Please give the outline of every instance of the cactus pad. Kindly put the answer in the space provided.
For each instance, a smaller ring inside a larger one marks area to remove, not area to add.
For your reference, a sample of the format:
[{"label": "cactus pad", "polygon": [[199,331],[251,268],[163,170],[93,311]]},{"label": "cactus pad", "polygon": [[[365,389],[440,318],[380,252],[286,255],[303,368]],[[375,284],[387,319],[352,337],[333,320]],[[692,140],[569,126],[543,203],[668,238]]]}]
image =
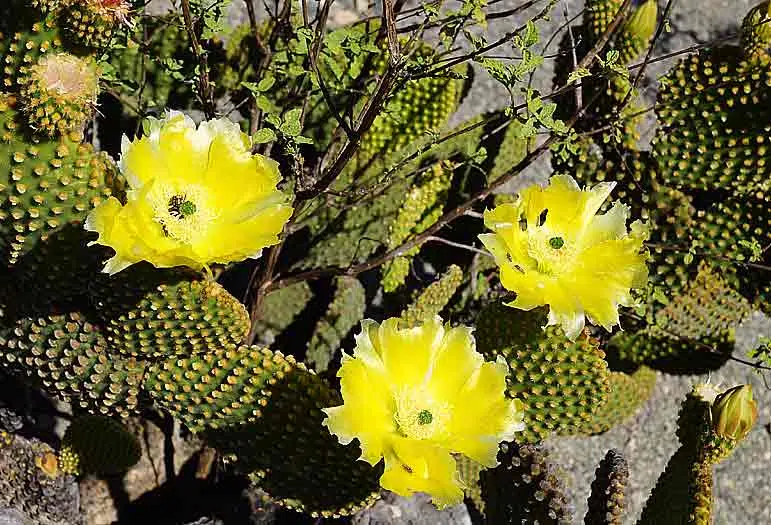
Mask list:
[{"label": "cactus pad", "polygon": [[124,359],[107,352],[107,343],[95,327],[86,321],[81,314],[73,312],[63,315],[35,318],[23,318],[6,324],[0,331],[0,365],[9,370],[31,378],[50,394],[69,400],[76,405],[93,413],[127,416],[137,408],[140,384],[145,366],[132,359]]},{"label": "cactus pad", "polygon": [[189,358],[172,358],[152,366],[144,384],[157,404],[185,422],[191,430],[200,432],[223,453],[236,457],[238,468],[251,473],[256,484],[281,503],[316,516],[328,517],[349,514],[372,502],[379,471],[356,459],[361,453],[356,445],[341,446],[322,426],[323,408],[341,403],[337,393],[293,357],[257,347],[232,347]]},{"label": "cactus pad", "polygon": [[605,355],[598,347],[596,342],[583,335],[573,342],[567,339],[558,327],[541,328],[547,320],[543,308],[526,312],[495,303],[486,307],[479,315],[475,331],[478,351],[490,359],[503,355],[510,367],[508,395],[522,400],[526,407],[524,420],[526,428],[517,438],[522,442],[537,442],[553,433],[568,435],[583,432],[583,427],[607,401],[610,393],[610,373],[604,359]]},{"label": "cactus pad", "polygon": [[2,202],[0,214],[0,256],[5,264],[12,265],[24,254],[32,249],[39,240],[44,239],[70,222],[82,222],[92,208],[113,193],[112,187],[117,185],[114,163],[105,153],[95,153],[91,145],[78,143],[79,137],[64,136],[57,140],[44,140],[30,137],[21,129],[13,98],[0,96],[0,198]]},{"label": "cactus pad", "polygon": [[767,62],[751,63],[744,58],[740,47],[724,46],[702,51],[681,61],[662,78],[657,103],[660,126],[654,142],[654,150],[664,185],[708,190],[733,187],[744,191],[755,187],[767,180],[771,156],[769,142],[771,135],[771,68]]},{"label": "cactus pad", "polygon": [[67,429],[62,441],[63,447],[67,447],[72,455],[77,457],[77,462],[80,473],[111,474],[124,472],[138,462],[141,456],[141,447],[136,437],[130,433],[128,429],[119,422],[103,416],[85,415],[75,419]]},{"label": "cactus pad", "polygon": [[81,130],[86,121],[93,114],[99,89],[99,75],[95,62],[90,58],[82,59],[66,53],[47,53],[31,69],[28,80],[21,90],[22,109],[29,120],[30,127],[43,133],[52,136]]},{"label": "cactus pad", "polygon": [[366,300],[365,289],[358,279],[351,277],[341,277],[336,280],[336,288],[334,297],[325,314],[317,323],[312,336],[308,344],[307,361],[316,371],[325,371],[337,353],[344,338],[363,318],[366,306]]},{"label": "cactus pad", "polygon": [[647,401],[653,392],[656,380],[656,373],[648,367],[642,366],[630,374],[615,371],[610,373],[610,392],[607,403],[600,408],[585,427],[587,433],[596,434],[605,432],[631,418]]},{"label": "cactus pad", "polygon": [[515,443],[503,443],[498,454],[499,466],[482,472],[480,478],[487,522],[495,525],[544,524],[567,525],[573,523],[573,510],[565,495],[565,486],[559,478],[555,466],[550,463],[546,450],[534,445],[519,445]]},{"label": "cactus pad", "polygon": [[133,356],[160,357],[176,354],[188,355],[206,352],[211,348],[241,343],[249,329],[249,316],[244,306],[216,282],[207,280],[192,272],[174,269],[158,270],[146,263],[125,270],[113,276],[95,280],[89,292],[93,304],[105,326],[105,338],[116,351]]},{"label": "cactus pad", "polygon": [[447,305],[460,286],[463,280],[463,273],[459,266],[451,265],[443,275],[438,280],[431,284],[418,294],[410,305],[401,314],[402,323],[406,326],[414,326],[419,325],[439,314]]}]

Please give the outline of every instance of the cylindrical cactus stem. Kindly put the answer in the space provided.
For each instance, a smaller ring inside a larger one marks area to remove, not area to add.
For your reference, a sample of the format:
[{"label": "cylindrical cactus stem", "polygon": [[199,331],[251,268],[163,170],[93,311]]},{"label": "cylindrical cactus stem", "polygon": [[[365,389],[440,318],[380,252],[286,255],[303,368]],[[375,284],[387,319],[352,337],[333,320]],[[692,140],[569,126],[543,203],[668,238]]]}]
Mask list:
[{"label": "cylindrical cactus stem", "polygon": [[629,471],[627,463],[620,451],[611,448],[595,470],[595,478],[592,483],[590,496],[588,500],[588,510],[584,520],[585,525],[621,525],[625,504],[625,493],[629,478]]},{"label": "cylindrical cactus stem", "polygon": [[222,453],[234,459],[239,469],[250,473],[256,484],[283,505],[317,516],[330,517],[351,514],[374,501],[382,468],[374,468],[359,459],[360,451],[356,444],[342,446],[322,425],[324,407],[340,404],[339,395],[310,370],[290,356],[257,347],[233,346],[190,357],[172,357],[151,366],[145,378],[145,387],[158,405],[180,419],[192,430],[198,432]]}]

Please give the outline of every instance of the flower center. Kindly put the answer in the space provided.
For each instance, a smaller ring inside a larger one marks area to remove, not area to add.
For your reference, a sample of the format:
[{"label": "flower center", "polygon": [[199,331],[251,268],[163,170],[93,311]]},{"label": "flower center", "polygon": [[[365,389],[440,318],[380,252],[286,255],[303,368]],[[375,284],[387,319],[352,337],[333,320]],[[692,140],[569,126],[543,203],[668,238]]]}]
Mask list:
[{"label": "flower center", "polygon": [[178,219],[184,219],[196,213],[197,209],[196,205],[192,202],[188,200],[186,195],[175,195],[169,200],[168,207],[169,215]]},{"label": "flower center", "polygon": [[537,263],[538,271],[546,274],[553,275],[565,272],[572,264],[575,254],[575,248],[561,236],[557,235],[543,227],[531,227],[530,234],[528,237],[528,253]]},{"label": "flower center", "polygon": [[203,188],[195,186],[189,186],[182,189],[165,186],[153,190],[147,198],[154,210],[154,220],[161,225],[164,235],[187,244],[192,244],[205,235],[211,223],[216,219],[216,215],[208,205],[208,195]]},{"label": "flower center", "polygon": [[564,246],[564,240],[560,237],[553,237],[549,240],[549,244],[553,249],[558,250]]},{"label": "flower center", "polygon": [[405,437],[413,439],[435,439],[446,433],[446,425],[451,412],[451,406],[446,403],[433,399],[424,388],[408,388],[399,393],[396,397],[396,410],[395,419],[399,432]]}]

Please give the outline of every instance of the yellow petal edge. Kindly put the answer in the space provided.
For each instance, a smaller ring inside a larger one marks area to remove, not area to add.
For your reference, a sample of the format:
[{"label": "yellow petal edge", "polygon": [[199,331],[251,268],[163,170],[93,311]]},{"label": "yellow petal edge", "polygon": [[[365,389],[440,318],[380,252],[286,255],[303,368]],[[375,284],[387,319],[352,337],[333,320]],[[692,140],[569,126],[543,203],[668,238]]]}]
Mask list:
[{"label": "yellow petal edge", "polygon": [[85,228],[100,235],[94,243],[111,247],[116,254],[105,264],[104,272],[112,274],[140,261],[147,261],[157,267],[188,266],[198,270],[212,263],[229,263],[260,256],[262,249],[278,243],[280,234],[293,212],[288,196],[276,187],[281,179],[276,162],[261,155],[252,155],[249,137],[228,119],[216,119],[197,124],[180,112],[169,111],[164,119],[149,119],[144,127],[145,135],[133,141],[124,136],[119,166],[129,185],[124,203],[113,197],[99,205],[87,218]]},{"label": "yellow petal edge", "polygon": [[388,319],[381,324],[371,320],[363,320],[352,355],[344,354],[339,374],[344,405],[324,409],[327,416],[323,424],[345,445],[357,438],[362,451],[360,459],[374,465],[384,459],[385,471],[380,481],[383,488],[408,497],[416,492],[427,492],[439,508],[462,502],[464,487],[456,468],[455,455],[463,454],[488,467],[496,466],[498,446],[501,441],[513,439],[515,433],[524,429],[524,407],[521,401],[506,398],[506,376],[509,370],[505,361],[487,362],[476,350],[472,329],[464,326],[450,327],[438,316],[415,328],[401,328],[397,318]]},{"label": "yellow petal edge", "polygon": [[606,213],[597,213],[614,188],[615,183],[603,183],[582,190],[571,176],[558,175],[551,178],[547,187],[532,186],[522,191],[516,202],[504,204],[484,213],[485,226],[493,232],[478,237],[493,255],[500,270],[501,283],[508,290],[516,293],[516,300],[506,304],[526,311],[545,304],[549,306],[548,325],[560,325],[570,339],[575,339],[584,328],[586,319],[609,330],[619,323],[618,307],[634,305],[631,289],[644,287],[647,281],[647,253],[643,245],[648,236],[648,227],[637,220],[627,229],[628,207],[616,202]]}]

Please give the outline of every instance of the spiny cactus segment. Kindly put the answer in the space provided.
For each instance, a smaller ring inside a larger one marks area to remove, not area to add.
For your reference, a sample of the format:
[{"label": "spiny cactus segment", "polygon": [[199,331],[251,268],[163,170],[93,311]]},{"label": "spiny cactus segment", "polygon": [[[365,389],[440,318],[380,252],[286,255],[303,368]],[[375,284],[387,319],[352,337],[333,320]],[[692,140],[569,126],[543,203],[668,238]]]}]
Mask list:
[{"label": "spiny cactus segment", "polygon": [[441,313],[450,301],[462,283],[463,277],[463,273],[460,267],[452,264],[443,275],[438,280],[431,284],[418,294],[410,305],[402,312],[401,317],[403,324],[407,326],[416,326]]},{"label": "spiny cactus segment", "polygon": [[632,373],[614,371],[610,373],[610,393],[607,401],[584,427],[586,433],[595,434],[605,432],[618,425],[630,419],[648,400],[652,394],[656,383],[656,372],[646,366],[642,366]]},{"label": "spiny cactus segment", "polygon": [[[452,179],[452,165],[445,163],[439,163],[431,167],[424,178],[414,185],[407,194],[395,219],[391,225],[386,241],[386,249],[396,248],[412,235],[418,234],[432,225],[442,214],[444,201]],[[420,250],[416,247],[405,254],[395,258],[384,265],[382,269],[382,284],[385,292],[390,292],[394,291],[403,284],[409,274],[412,257]]]},{"label": "spiny cactus segment", "polygon": [[121,423],[108,417],[93,415],[84,415],[75,419],[67,429],[62,441],[62,449],[59,454],[60,464],[63,457],[67,459],[66,465],[75,466],[79,474],[92,473],[104,475],[124,472],[137,463],[141,456],[141,447],[136,437]]},{"label": "spiny cactus segment", "polygon": [[306,361],[316,370],[320,372],[328,369],[330,363],[337,355],[343,340],[364,316],[366,305],[366,291],[358,279],[351,277],[341,277],[336,280],[336,287],[334,297],[325,314],[317,323],[308,345]]},{"label": "spiny cactus segment", "polygon": [[519,442],[538,442],[551,434],[568,435],[584,432],[584,427],[608,400],[610,393],[610,372],[604,359],[605,355],[589,337],[581,336],[574,343],[567,339],[558,327],[542,328],[546,320],[546,313],[540,309],[527,312],[518,310],[499,304],[491,304],[480,313],[477,322],[476,338],[478,350],[490,360],[502,355],[510,366],[509,395],[522,400],[525,405],[525,430],[516,436]]},{"label": "spiny cactus segment", "polygon": [[372,502],[379,472],[365,463],[356,461],[360,453],[356,445],[341,446],[321,425],[324,415],[321,408],[340,404],[337,394],[317,376],[292,357],[257,347],[233,347],[190,358],[175,357],[152,366],[146,375],[145,386],[158,405],[183,421],[193,431],[200,432],[223,453],[235,457],[239,469],[251,473],[254,481],[274,498],[289,506],[316,516],[328,517],[349,514]]},{"label": "spiny cactus segment", "polygon": [[498,454],[499,466],[482,472],[480,482],[485,503],[485,511],[486,523],[505,525],[547,523],[566,525],[573,523],[573,507],[565,497],[566,487],[560,479],[558,470],[549,460],[547,452],[539,445],[521,445],[514,443],[503,443]]},{"label": "spiny cactus segment", "polygon": [[177,270],[159,270],[145,264],[132,267],[114,276],[95,280],[89,291],[91,301],[105,328],[105,337],[113,350],[130,356],[161,357],[176,354],[196,354],[208,351],[213,346],[240,344],[249,330],[249,316],[244,306],[217,283],[203,278],[196,273]]},{"label": "spiny cactus segment", "polygon": [[626,504],[625,499],[625,494],[629,480],[629,470],[626,460],[620,451],[611,448],[595,470],[595,477],[591,486],[591,493],[588,500],[588,510],[583,522],[587,525],[621,525]]},{"label": "spiny cactus segment", "polygon": [[39,242],[71,222],[83,222],[90,210],[113,193],[111,186],[117,183],[113,161],[105,153],[96,153],[91,145],[79,143],[79,136],[66,135],[56,139],[31,138],[24,130],[14,97],[0,95],[0,197],[4,205],[0,211],[0,255],[6,265],[13,265]]}]

